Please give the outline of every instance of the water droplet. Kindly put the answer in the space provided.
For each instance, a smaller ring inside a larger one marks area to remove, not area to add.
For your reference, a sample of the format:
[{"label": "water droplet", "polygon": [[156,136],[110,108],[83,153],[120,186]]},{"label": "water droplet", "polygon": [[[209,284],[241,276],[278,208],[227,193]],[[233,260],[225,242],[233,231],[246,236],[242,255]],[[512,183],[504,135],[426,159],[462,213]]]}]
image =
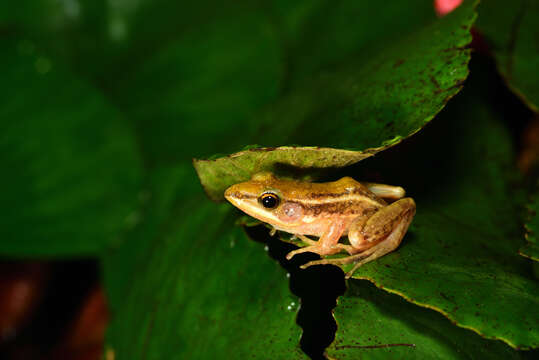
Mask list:
[{"label": "water droplet", "polygon": [[296,310],[297,307],[295,302],[293,301],[287,306],[287,310],[292,311]]},{"label": "water droplet", "polygon": [[264,249],[266,252],[269,251],[269,247],[266,245],[264,248]]},{"label": "water droplet", "polygon": [[127,226],[131,228],[138,224],[140,221],[140,215],[138,212],[134,211],[128,215],[125,220]]},{"label": "water droplet", "polygon": [[51,70],[52,64],[50,60],[44,57],[40,57],[36,60],[35,65],[36,71],[41,74],[45,74],[49,72]]},{"label": "water droplet", "polygon": [[119,42],[125,39],[127,35],[127,25],[125,19],[120,17],[115,17],[110,20],[109,25],[109,34],[112,40],[115,41]]},{"label": "water droplet", "polygon": [[79,16],[81,7],[79,2],[75,0],[62,0],[61,2],[63,5],[63,9],[66,16],[67,17],[72,18],[76,18]]}]

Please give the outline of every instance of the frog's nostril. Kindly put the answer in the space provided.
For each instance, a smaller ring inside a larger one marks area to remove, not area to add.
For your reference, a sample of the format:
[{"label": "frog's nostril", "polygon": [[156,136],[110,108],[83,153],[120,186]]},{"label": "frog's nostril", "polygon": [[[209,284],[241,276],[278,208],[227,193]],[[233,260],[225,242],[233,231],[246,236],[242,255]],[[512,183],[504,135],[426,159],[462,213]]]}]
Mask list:
[{"label": "frog's nostril", "polygon": [[225,191],[224,195],[227,200],[230,200],[238,197],[238,193],[237,189],[234,184],[233,186],[231,186]]}]

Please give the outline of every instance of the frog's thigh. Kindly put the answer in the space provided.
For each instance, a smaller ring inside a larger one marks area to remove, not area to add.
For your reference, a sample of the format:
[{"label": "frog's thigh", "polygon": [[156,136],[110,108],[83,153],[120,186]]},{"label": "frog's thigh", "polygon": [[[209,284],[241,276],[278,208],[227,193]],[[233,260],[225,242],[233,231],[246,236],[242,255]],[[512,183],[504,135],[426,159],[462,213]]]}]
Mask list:
[{"label": "frog's thigh", "polygon": [[345,278],[350,278],[359,267],[368,262],[372,261],[389,253],[396,249],[400,244],[412,220],[415,213],[415,204],[412,199],[412,207],[408,208],[409,213],[406,213],[400,222],[398,222],[396,227],[386,239],[373,246],[369,249],[359,254],[351,256],[348,258],[360,257],[352,269],[346,274]]},{"label": "frog's thigh", "polygon": [[369,248],[374,245],[384,240],[390,236],[395,239],[397,239],[395,247],[399,245],[415,213],[415,202],[410,198],[404,198],[393,203],[381,209],[366,220],[358,220],[351,225],[349,232],[349,240],[352,246],[359,252]]}]

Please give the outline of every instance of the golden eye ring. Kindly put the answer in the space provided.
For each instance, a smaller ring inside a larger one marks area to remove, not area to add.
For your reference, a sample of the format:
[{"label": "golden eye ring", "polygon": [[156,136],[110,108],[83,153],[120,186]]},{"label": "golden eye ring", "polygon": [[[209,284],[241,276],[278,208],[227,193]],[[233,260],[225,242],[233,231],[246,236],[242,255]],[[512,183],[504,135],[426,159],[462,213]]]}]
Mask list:
[{"label": "golden eye ring", "polygon": [[263,194],[258,198],[259,202],[263,207],[268,209],[272,209],[276,208],[279,204],[280,200],[278,196],[273,193],[269,192]]}]

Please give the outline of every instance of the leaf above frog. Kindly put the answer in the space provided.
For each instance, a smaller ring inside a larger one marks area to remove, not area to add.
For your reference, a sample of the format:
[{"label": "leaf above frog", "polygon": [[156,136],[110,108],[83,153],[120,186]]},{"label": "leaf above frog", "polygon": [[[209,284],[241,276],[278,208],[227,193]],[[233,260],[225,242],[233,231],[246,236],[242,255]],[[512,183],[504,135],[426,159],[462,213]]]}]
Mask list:
[{"label": "leaf above frog", "polygon": [[[409,21],[414,24],[405,31],[391,23],[395,20],[384,15],[376,18],[371,11],[387,12],[387,7],[373,7],[364,2],[343,2],[316,21],[320,21],[321,31],[335,23],[343,16],[357,15],[356,24],[364,21],[372,26],[368,31],[381,33],[379,41],[373,42],[367,35],[356,34],[359,38],[347,44],[347,51],[342,50],[343,58],[332,58],[328,63],[312,64],[305,58],[298,60],[297,69],[312,68],[319,70],[306,76],[303,70],[294,75],[289,88],[281,94],[280,98],[251,120],[258,130],[251,139],[265,147],[248,150],[211,160],[193,160],[201,182],[210,198],[217,201],[222,200],[224,190],[232,184],[247,180],[255,172],[268,171],[281,175],[321,172],[350,165],[397,144],[418,131],[435,116],[460,89],[468,73],[467,65],[471,53],[467,46],[471,40],[469,29],[475,18],[475,2],[467,2],[452,14],[442,19],[436,19],[429,4],[421,2]],[[412,6],[409,2],[395,4],[391,11],[403,11]],[[278,144],[299,144],[300,146],[270,147]],[[324,43],[312,46],[328,46]]]}]

